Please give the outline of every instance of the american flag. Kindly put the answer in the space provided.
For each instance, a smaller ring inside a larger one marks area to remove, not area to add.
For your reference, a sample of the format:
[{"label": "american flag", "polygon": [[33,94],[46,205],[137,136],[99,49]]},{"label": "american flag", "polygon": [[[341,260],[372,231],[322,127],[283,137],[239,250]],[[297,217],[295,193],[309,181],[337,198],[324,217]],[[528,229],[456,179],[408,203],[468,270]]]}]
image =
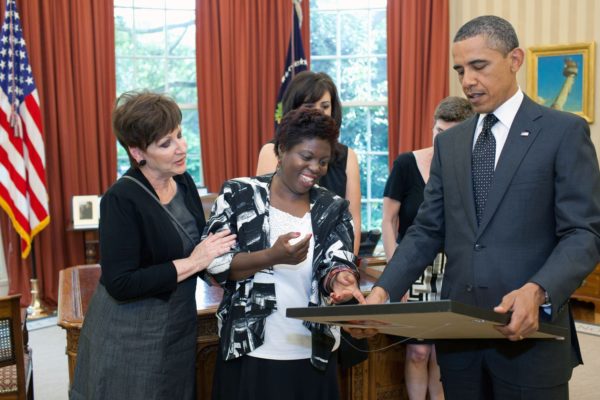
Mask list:
[{"label": "american flag", "polygon": [[48,200],[45,178],[45,156],[38,94],[33,79],[31,67],[28,60],[25,43],[15,0],[6,0],[5,17],[0,38],[0,205],[9,216],[15,229],[21,238],[21,255],[24,259],[30,254],[32,238],[49,223]]},{"label": "american flag", "polygon": [[285,67],[277,97],[275,115],[275,127],[276,129],[283,116],[282,105],[282,98],[290,82],[297,73],[307,70],[308,67],[304,52],[301,35],[302,13],[301,4],[301,0],[293,0],[293,24],[286,59]]}]

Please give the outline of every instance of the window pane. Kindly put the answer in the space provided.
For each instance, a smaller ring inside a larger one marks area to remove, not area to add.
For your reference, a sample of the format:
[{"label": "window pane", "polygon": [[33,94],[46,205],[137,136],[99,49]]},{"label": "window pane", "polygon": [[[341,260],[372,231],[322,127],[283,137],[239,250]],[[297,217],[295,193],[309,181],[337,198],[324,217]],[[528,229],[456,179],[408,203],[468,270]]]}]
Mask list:
[{"label": "window pane", "polygon": [[382,221],[382,203],[378,202],[369,202],[370,214],[370,222],[367,230],[376,229],[381,229]]},{"label": "window pane", "polygon": [[373,198],[382,199],[385,186],[389,174],[388,163],[388,155],[375,155],[371,157],[371,197]]},{"label": "window pane", "polygon": [[363,55],[367,53],[369,44],[368,35],[368,28],[369,14],[367,10],[357,11],[340,13],[340,19],[341,39],[341,55],[348,55],[353,54],[358,55]]},{"label": "window pane", "polygon": [[195,10],[195,8],[196,0],[169,0],[168,3],[168,8],[173,9],[184,9]]},{"label": "window pane", "polygon": [[136,84],[136,88],[140,89],[145,88],[157,92],[166,92],[165,75],[165,59],[161,58],[152,58],[150,59],[137,60],[136,65],[136,76],[137,80]]},{"label": "window pane", "polygon": [[368,164],[369,158],[366,154],[357,152],[357,156],[359,163],[360,174],[360,178],[361,198],[366,199],[370,198],[370,194],[368,182],[369,168]]},{"label": "window pane", "polygon": [[384,106],[379,107],[371,107],[371,150],[376,151],[381,151],[388,152],[388,109]]},{"label": "window pane", "polygon": [[[387,85],[386,0],[362,0],[344,1],[310,0],[312,70],[320,70],[328,72],[334,80],[338,88],[343,107],[343,120],[341,128],[340,141],[356,151],[359,161],[362,197],[362,220],[363,228],[380,228],[382,203],[381,198],[388,172],[387,167],[388,142],[387,135],[388,128],[387,113]],[[336,24],[334,28],[334,15]]]},{"label": "window pane", "polygon": [[117,143],[117,177],[119,177],[123,174],[130,168],[130,164],[128,156],[125,150],[121,145]]},{"label": "window pane", "polygon": [[361,205],[361,230],[364,231],[368,231],[369,221],[368,222],[369,208],[369,203],[364,201]]},{"label": "window pane", "polygon": [[387,43],[386,20],[386,13],[385,9],[383,10],[375,10],[371,12],[371,31],[372,43],[371,52],[377,54],[387,54]]},{"label": "window pane", "polygon": [[385,9],[387,5],[387,0],[370,0],[370,6],[373,8],[381,8]]},{"label": "window pane", "polygon": [[311,54],[316,55],[336,55],[336,14],[324,12],[322,13],[317,13],[312,17],[310,26],[311,30],[310,40]]},{"label": "window pane", "polygon": [[[311,11],[314,9],[333,9],[337,8],[337,0],[310,0],[310,5]],[[312,23],[312,12],[311,14],[311,25]]]},{"label": "window pane", "polygon": [[134,5],[135,7],[152,8],[164,8],[165,6],[165,0],[134,0]]},{"label": "window pane", "polygon": [[115,18],[115,52],[116,56],[132,54],[133,48],[133,9],[117,8],[114,10]]},{"label": "window pane", "polygon": [[167,11],[167,55],[172,56],[184,56],[195,57],[195,11]]},{"label": "window pane", "polygon": [[132,60],[128,58],[116,58],[116,79],[117,95],[127,91],[137,88],[133,85],[135,81],[133,78],[135,69],[134,68],[134,64]]},{"label": "window pane", "polygon": [[329,59],[325,60],[321,60],[311,59],[311,71],[316,72],[324,72],[328,74],[334,80],[336,80],[337,74],[337,62],[335,59],[331,60]]},{"label": "window pane", "polygon": [[136,9],[134,10],[136,41],[136,55],[155,55],[153,56],[163,55],[165,50],[165,35],[164,31],[165,17],[165,10]]},{"label": "window pane", "polygon": [[357,151],[368,151],[367,124],[367,112],[365,107],[343,107],[343,116],[340,141]]},{"label": "window pane", "polygon": [[193,110],[182,110],[182,131],[188,145],[187,170],[193,178],[197,186],[203,186],[203,177],[200,148],[201,150],[200,140],[198,118],[198,113],[197,108]]},{"label": "window pane", "polygon": [[372,94],[371,98],[374,100],[387,100],[388,93],[387,70],[387,58],[375,58],[371,60],[371,66],[372,88]]},{"label": "window pane", "polygon": [[[124,91],[147,89],[154,92],[166,93],[174,98],[182,108],[182,130],[188,144],[188,169],[198,185],[203,184],[197,104],[197,96],[195,54],[195,0],[116,0],[115,6],[115,41],[117,93],[121,95]],[[129,168],[129,162],[125,150],[117,143],[117,170],[120,175]]]},{"label": "window pane", "polygon": [[345,0],[343,3],[343,8],[345,9],[360,8],[368,8],[369,6],[369,0],[355,0],[349,1]]},{"label": "window pane", "polygon": [[340,92],[340,97],[342,101],[352,101],[367,100],[369,97],[369,72],[370,74],[369,62],[367,58],[355,58],[351,59],[345,59],[341,60],[341,69],[340,80],[338,88]]},{"label": "window pane", "polygon": [[168,93],[175,98],[178,103],[189,104],[197,104],[197,96],[196,73],[196,67],[195,58],[192,59],[175,59],[169,60],[169,67],[168,71],[169,77],[169,82]]}]

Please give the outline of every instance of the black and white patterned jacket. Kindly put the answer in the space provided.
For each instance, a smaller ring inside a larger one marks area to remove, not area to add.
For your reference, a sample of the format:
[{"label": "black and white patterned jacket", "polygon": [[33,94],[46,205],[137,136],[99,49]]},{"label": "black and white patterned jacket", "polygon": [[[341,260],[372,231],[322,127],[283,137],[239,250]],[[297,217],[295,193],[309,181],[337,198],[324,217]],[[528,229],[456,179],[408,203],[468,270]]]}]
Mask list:
[{"label": "black and white patterned jacket", "polygon": [[[270,185],[272,174],[250,178],[237,178],[225,182],[212,208],[212,213],[204,232],[204,237],[226,228],[237,235],[236,247],[231,251],[217,258],[212,262],[202,277],[210,283],[218,282],[224,289],[224,295],[216,315],[219,321],[220,347],[223,359],[230,360],[247,354],[263,344],[266,318],[277,308],[274,283],[254,283],[254,276],[240,281],[229,281],[228,277],[231,260],[239,252],[251,252],[270,248],[269,203]],[[353,230],[352,219],[348,209],[348,202],[331,192],[315,185],[310,191],[310,208],[314,241],[313,270],[309,306],[326,306],[329,293],[325,293],[322,286],[324,279],[333,268],[343,266],[356,271],[355,257],[352,252]],[[335,341],[330,328],[325,325],[305,322],[305,326],[312,332],[312,364],[319,369],[324,369]],[[273,270],[269,267],[256,274],[267,274],[261,282],[272,280]]]}]

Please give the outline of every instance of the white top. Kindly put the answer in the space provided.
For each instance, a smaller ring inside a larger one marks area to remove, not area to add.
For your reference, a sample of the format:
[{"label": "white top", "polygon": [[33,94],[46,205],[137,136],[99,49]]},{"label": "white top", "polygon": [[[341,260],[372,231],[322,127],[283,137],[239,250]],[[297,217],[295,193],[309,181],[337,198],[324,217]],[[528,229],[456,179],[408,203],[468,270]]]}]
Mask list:
[{"label": "white top", "polygon": [[[495,159],[495,167],[496,167],[502,150],[506,142],[510,128],[519,109],[524,98],[524,94],[519,87],[516,93],[493,112],[493,113],[499,120],[492,128],[492,133],[494,136],[496,142]],[[473,143],[473,148],[481,132],[483,127],[483,120],[487,114],[480,114],[479,117],[476,128]]]},{"label": "white top", "polygon": [[[274,272],[272,278],[275,284],[275,291],[277,302],[277,310],[266,318],[264,344],[248,354],[253,357],[276,360],[286,360],[309,359],[312,353],[311,332],[303,325],[302,320],[285,318],[287,307],[308,307],[311,289],[312,268],[314,245],[314,237],[311,237],[307,258],[297,265],[279,264],[273,267]],[[291,241],[292,244],[312,232],[311,214],[307,212],[301,219],[270,206],[269,211],[270,241],[271,247],[275,243],[278,237],[289,232],[301,232],[300,237]],[[256,274],[253,282],[261,282],[261,274]],[[335,350],[339,345],[339,330],[337,330]]]}]

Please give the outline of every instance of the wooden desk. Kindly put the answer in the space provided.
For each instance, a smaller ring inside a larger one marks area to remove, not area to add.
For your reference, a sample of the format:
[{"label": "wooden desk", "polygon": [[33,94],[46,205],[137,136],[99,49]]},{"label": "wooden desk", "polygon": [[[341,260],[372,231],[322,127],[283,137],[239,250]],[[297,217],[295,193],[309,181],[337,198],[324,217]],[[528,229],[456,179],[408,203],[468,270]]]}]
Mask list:
[{"label": "wooden desk", "polygon": [[[340,387],[343,399],[363,400],[380,399],[408,399],[404,383],[404,363],[405,349],[404,345],[398,345],[383,351],[370,353],[368,360],[350,369],[340,369]],[[72,382],[76,362],[79,334],[88,305],[99,279],[100,269],[99,265],[82,265],[61,270],[59,279],[58,325],[66,330],[69,371],[69,381]],[[222,289],[208,286],[202,281],[198,281],[196,296],[198,315],[196,362],[197,400],[210,399],[214,367],[218,346],[217,323],[215,313],[222,296]],[[370,350],[383,348],[399,340],[397,338],[378,335],[369,341]],[[369,290],[374,282],[372,278],[365,276],[361,285],[362,290]]]},{"label": "wooden desk", "polygon": [[583,282],[581,286],[577,289],[571,297],[577,300],[587,302],[594,304],[594,321],[596,324],[600,324],[600,264],[598,264],[595,269]]},{"label": "wooden desk", "polygon": [[68,232],[73,232],[77,233],[81,232],[83,235],[83,244],[85,259],[85,264],[93,264],[98,263],[100,255],[99,252],[99,246],[98,229],[97,227],[83,228],[74,228],[72,224],[66,228]]}]

